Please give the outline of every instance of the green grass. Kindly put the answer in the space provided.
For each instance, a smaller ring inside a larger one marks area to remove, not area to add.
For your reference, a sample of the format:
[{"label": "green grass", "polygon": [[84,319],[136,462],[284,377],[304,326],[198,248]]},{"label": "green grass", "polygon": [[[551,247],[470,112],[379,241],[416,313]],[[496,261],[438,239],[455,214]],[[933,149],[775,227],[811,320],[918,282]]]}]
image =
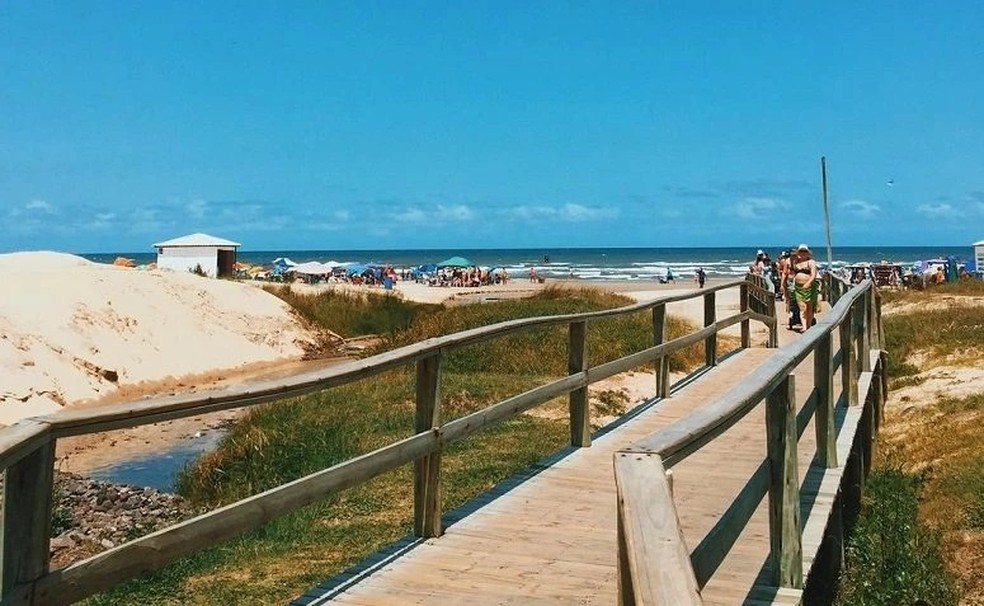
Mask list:
[{"label": "green grass", "polygon": [[[411,531],[413,470],[408,465],[239,537],[89,600],[93,604],[184,604],[283,603]],[[216,507],[282,484],[411,435],[414,415],[414,377],[412,366],[319,393],[254,408],[233,425],[216,450],[202,457],[179,474],[178,491],[198,504]],[[311,298],[280,292],[313,325],[352,336],[370,331],[383,337],[371,354],[432,337],[511,319],[607,309],[628,304],[629,299],[596,291],[546,289],[530,299],[458,307],[422,306],[394,297],[354,296],[326,292]],[[567,326],[522,332],[448,353],[442,365],[441,412],[446,422],[567,373]],[[567,415],[546,419],[524,413],[449,446],[442,457],[443,511],[448,511],[569,443]],[[647,312],[624,318],[599,320],[588,325],[587,355],[593,365],[652,345],[651,315]],[[699,344],[676,356],[670,364],[677,369],[689,369],[703,362],[703,350]],[[619,402],[602,394],[598,411],[617,412]],[[668,328],[670,339],[689,330],[685,324],[671,318]],[[566,410],[566,397],[544,404],[547,409]]]},{"label": "green grass", "polygon": [[337,290],[327,290],[314,294],[305,294],[292,290],[289,285],[267,286],[265,289],[288,303],[302,318],[316,326],[328,329],[346,338],[369,335],[385,334],[408,329],[417,317],[440,310],[442,306],[409,302],[396,295],[371,292],[359,293]]},{"label": "green grass", "polygon": [[916,311],[904,314],[886,316],[883,321],[888,355],[888,372],[890,377],[895,378],[916,374],[923,370],[907,360],[917,352],[935,359],[961,352],[967,352],[971,355],[979,357],[984,338],[984,307],[961,307],[942,310],[936,309]]},{"label": "green grass", "polygon": [[875,470],[868,477],[861,512],[846,549],[847,565],[842,575],[837,600],[838,604],[855,606],[893,604],[916,604],[920,601],[940,606],[958,603],[954,584],[943,563],[940,545],[940,533],[921,524],[918,519],[919,493],[922,481],[919,477],[896,468],[887,467]]},{"label": "green grass", "polygon": [[[845,604],[912,604],[919,598],[930,604],[952,604],[963,598],[974,604],[984,596],[984,577],[980,569],[980,554],[984,549],[984,432],[984,392],[957,397],[949,392],[919,398],[906,395],[904,410],[888,409],[878,448],[879,454],[869,479],[863,509],[848,548],[848,565],[841,579],[839,602]],[[970,367],[980,365],[984,340],[984,308],[961,305],[941,307],[940,296],[984,295],[981,283],[957,283],[919,292],[893,293],[890,298],[912,307],[913,311],[883,317],[889,359],[888,374],[893,389],[917,385],[926,379],[925,371],[942,364]],[[912,360],[921,360],[919,368]]]}]

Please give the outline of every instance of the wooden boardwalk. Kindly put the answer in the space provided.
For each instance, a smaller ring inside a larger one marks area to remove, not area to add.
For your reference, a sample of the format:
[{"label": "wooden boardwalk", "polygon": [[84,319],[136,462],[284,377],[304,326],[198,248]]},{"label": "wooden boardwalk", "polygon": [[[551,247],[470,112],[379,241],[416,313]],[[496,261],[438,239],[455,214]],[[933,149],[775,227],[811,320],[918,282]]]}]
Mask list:
[{"label": "wooden boardwalk", "polygon": [[[441,538],[425,540],[368,574],[313,600],[309,593],[306,603],[381,604],[612,604],[617,597],[616,502],[612,453],[673,422],[722,394],[769,358],[775,350],[754,347],[735,354],[630,420],[597,437],[590,448],[576,449],[544,470],[449,526]],[[688,548],[694,549],[766,456],[764,403],[727,432],[673,468],[674,496]],[[769,543],[766,497],[729,554],[701,593],[706,604],[757,603],[753,588],[766,569]],[[816,445],[811,421],[799,443],[800,478],[806,478]],[[812,387],[812,358],[807,358],[796,370],[798,400],[802,402]],[[782,330],[781,339],[796,338]]]}]

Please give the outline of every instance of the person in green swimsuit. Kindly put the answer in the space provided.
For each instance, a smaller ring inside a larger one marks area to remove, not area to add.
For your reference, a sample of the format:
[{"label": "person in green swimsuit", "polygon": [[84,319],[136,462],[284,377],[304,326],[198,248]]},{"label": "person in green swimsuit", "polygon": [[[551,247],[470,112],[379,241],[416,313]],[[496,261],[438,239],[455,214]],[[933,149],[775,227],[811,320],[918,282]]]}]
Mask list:
[{"label": "person in green swimsuit", "polygon": [[801,244],[794,254],[791,266],[794,277],[794,285],[793,294],[800,311],[800,316],[804,331],[815,323],[815,316],[819,295],[819,285],[817,281],[818,267],[812,257],[811,252],[806,244]]}]

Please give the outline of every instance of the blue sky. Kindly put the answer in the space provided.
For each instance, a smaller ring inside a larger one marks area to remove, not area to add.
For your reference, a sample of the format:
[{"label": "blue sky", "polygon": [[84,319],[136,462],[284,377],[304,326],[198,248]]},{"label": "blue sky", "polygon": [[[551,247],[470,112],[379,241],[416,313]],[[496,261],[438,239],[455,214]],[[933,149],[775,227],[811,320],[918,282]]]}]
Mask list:
[{"label": "blue sky", "polygon": [[0,250],[51,249],[85,252],[144,251],[158,241],[200,230],[239,241],[248,249],[364,249],[601,246],[763,246],[824,240],[818,157],[827,155],[834,245],[962,245],[984,238],[984,6],[978,2],[702,2],[403,2],[3,2],[0,12]]}]

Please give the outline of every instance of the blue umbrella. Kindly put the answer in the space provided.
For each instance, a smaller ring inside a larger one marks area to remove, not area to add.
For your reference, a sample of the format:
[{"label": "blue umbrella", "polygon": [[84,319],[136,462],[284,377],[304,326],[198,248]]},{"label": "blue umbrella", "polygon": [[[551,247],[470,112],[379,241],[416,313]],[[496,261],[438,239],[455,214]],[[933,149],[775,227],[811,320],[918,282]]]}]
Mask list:
[{"label": "blue umbrella", "polygon": [[470,267],[474,265],[471,261],[463,257],[459,256],[454,256],[450,258],[440,262],[437,265],[438,268],[445,267]]}]

